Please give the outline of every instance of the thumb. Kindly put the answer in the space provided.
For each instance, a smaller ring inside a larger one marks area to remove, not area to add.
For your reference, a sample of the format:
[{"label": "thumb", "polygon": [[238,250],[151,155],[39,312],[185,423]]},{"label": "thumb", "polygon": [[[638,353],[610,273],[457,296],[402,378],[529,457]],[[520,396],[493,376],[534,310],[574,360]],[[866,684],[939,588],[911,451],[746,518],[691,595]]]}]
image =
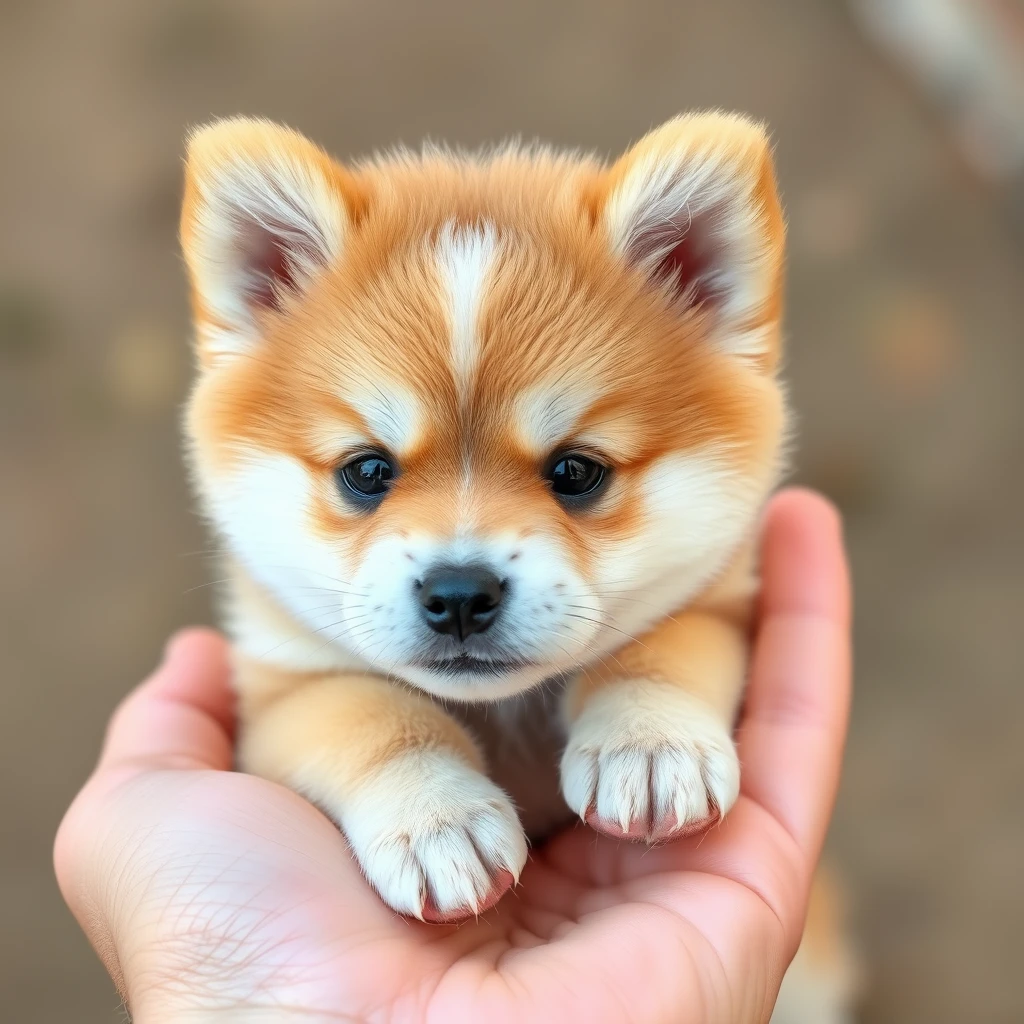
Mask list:
[{"label": "thumb", "polygon": [[124,700],[111,719],[97,771],[101,775],[113,769],[128,767],[139,770],[170,769],[204,769],[229,770],[232,764],[233,698],[230,687],[230,672],[226,643],[220,635],[209,630],[191,629],[178,634],[168,644],[163,662],[152,675]]},{"label": "thumb", "polygon": [[189,630],[175,636],[168,645],[162,665],[124,700],[112,717],[96,771],[66,813],[57,833],[54,849],[54,867],[61,892],[123,995],[123,981],[106,909],[100,905],[103,889],[92,884],[91,866],[104,847],[105,795],[120,783],[151,770],[198,769],[231,769],[233,713],[225,640],[209,630]]}]

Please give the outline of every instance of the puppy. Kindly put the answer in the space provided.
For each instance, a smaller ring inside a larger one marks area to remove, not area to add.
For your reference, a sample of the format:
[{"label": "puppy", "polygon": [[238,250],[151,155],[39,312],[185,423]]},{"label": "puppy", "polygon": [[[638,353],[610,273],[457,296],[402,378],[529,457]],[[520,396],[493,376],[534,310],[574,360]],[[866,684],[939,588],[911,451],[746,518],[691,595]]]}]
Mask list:
[{"label": "puppy", "polygon": [[235,644],[241,723],[239,765],[308,796],[341,827],[368,880],[395,911],[427,920],[450,920],[483,911],[516,881],[527,857],[527,844],[576,815],[610,835],[653,842],[701,830],[728,812],[738,795],[740,770],[731,734],[744,679],[758,514],[778,478],[788,416],[778,380],[785,234],[768,141],[762,128],[739,117],[711,114],[678,118],[655,130],[611,166],[541,148],[504,147],[482,156],[402,151],[348,168],[293,131],[258,120],[222,120],[190,137],[181,235],[191,284],[199,371],[186,418],[195,482],[229,561],[226,622]]}]

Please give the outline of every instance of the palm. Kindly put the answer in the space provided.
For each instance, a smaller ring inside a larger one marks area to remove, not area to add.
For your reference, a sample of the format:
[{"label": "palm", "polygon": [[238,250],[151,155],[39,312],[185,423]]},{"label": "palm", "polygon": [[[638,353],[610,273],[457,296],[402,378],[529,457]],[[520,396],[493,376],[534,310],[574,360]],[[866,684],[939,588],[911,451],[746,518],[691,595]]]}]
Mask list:
[{"label": "palm", "polygon": [[[753,1019],[756,1009],[738,1015],[737,1002],[770,1006],[774,983],[762,953],[767,943],[782,959],[794,932],[779,920],[792,895],[778,887],[800,887],[800,856],[784,829],[750,798],[742,798],[723,826],[706,835],[652,850],[610,840],[577,826],[535,852],[518,889],[484,917],[458,926],[428,926],[398,918],[367,888],[336,829],[310,805],[287,790],[251,777],[203,770],[131,777],[112,794],[115,817],[148,809],[135,834],[146,837],[134,853],[140,876],[159,877],[159,884],[136,892],[140,941],[135,962],[172,960],[186,974],[208,971],[210,944],[231,952],[219,969],[235,1000],[240,994],[229,980],[244,966],[250,1004],[257,1007],[271,980],[305,1011],[367,1019],[392,1017],[397,1010],[442,1021],[601,1019],[669,1020],[683,1005],[702,1009],[711,1020]],[[743,979],[743,991],[733,991],[731,979]],[[760,974],[752,994],[750,970]]]},{"label": "palm", "polygon": [[[63,823],[57,851],[58,875],[70,903],[124,987],[138,1019],[172,1019],[166,1008],[176,1000],[207,1013],[244,1007],[243,1019],[296,1020],[595,1021],[766,1020],[785,967],[798,941],[809,883],[834,791],[846,708],[845,594],[842,562],[834,527],[798,522],[795,529],[770,523],[765,553],[766,592],[747,710],[738,735],[744,792],[724,823],[705,834],[652,849],[599,836],[579,825],[534,851],[519,887],[480,919],[453,926],[425,925],[399,918],[365,885],[339,831],[317,810],[287,789],[231,771],[231,715],[222,640],[206,634],[180,641],[160,673],[126,702],[113,723],[104,760]],[[811,580],[772,579],[772,564],[783,558]]]}]

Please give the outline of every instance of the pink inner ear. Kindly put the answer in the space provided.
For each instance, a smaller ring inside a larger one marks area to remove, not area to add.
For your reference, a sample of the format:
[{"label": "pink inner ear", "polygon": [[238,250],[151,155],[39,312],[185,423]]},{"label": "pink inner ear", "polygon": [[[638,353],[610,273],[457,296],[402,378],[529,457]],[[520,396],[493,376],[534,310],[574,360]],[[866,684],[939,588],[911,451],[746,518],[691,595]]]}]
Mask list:
[{"label": "pink inner ear", "polygon": [[675,292],[681,297],[685,297],[688,306],[715,302],[720,296],[714,285],[712,260],[709,248],[700,241],[691,227],[690,231],[661,258],[657,265],[656,273],[659,278],[670,282]]},{"label": "pink inner ear", "polygon": [[677,214],[638,233],[629,246],[629,255],[633,261],[647,265],[656,280],[669,284],[677,297],[684,301],[687,307],[718,303],[723,296],[717,270],[718,255],[713,232],[714,210],[708,210],[693,214],[687,208]]},{"label": "pink inner ear", "polygon": [[281,238],[269,231],[257,228],[253,229],[246,249],[248,282],[246,291],[251,303],[256,306],[276,309],[279,305],[281,289],[294,289],[296,285],[294,265]]},{"label": "pink inner ear", "polygon": [[280,307],[282,294],[288,291],[298,291],[302,283],[300,278],[303,268],[326,263],[323,240],[313,237],[291,224],[287,224],[265,217],[255,220],[239,216],[237,243],[241,257],[247,299],[254,306],[275,309]]}]

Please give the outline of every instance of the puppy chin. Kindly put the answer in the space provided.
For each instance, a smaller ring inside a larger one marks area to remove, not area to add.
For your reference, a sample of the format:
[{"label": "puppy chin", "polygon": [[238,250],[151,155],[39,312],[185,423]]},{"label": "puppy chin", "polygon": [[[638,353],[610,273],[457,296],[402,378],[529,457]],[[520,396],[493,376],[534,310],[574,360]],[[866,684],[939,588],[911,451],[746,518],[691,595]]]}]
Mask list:
[{"label": "puppy chin", "polygon": [[498,673],[455,672],[416,666],[406,666],[393,670],[393,674],[401,677],[408,683],[433,695],[448,700],[471,703],[495,702],[526,691],[562,673],[565,670],[539,663],[526,665]]}]

